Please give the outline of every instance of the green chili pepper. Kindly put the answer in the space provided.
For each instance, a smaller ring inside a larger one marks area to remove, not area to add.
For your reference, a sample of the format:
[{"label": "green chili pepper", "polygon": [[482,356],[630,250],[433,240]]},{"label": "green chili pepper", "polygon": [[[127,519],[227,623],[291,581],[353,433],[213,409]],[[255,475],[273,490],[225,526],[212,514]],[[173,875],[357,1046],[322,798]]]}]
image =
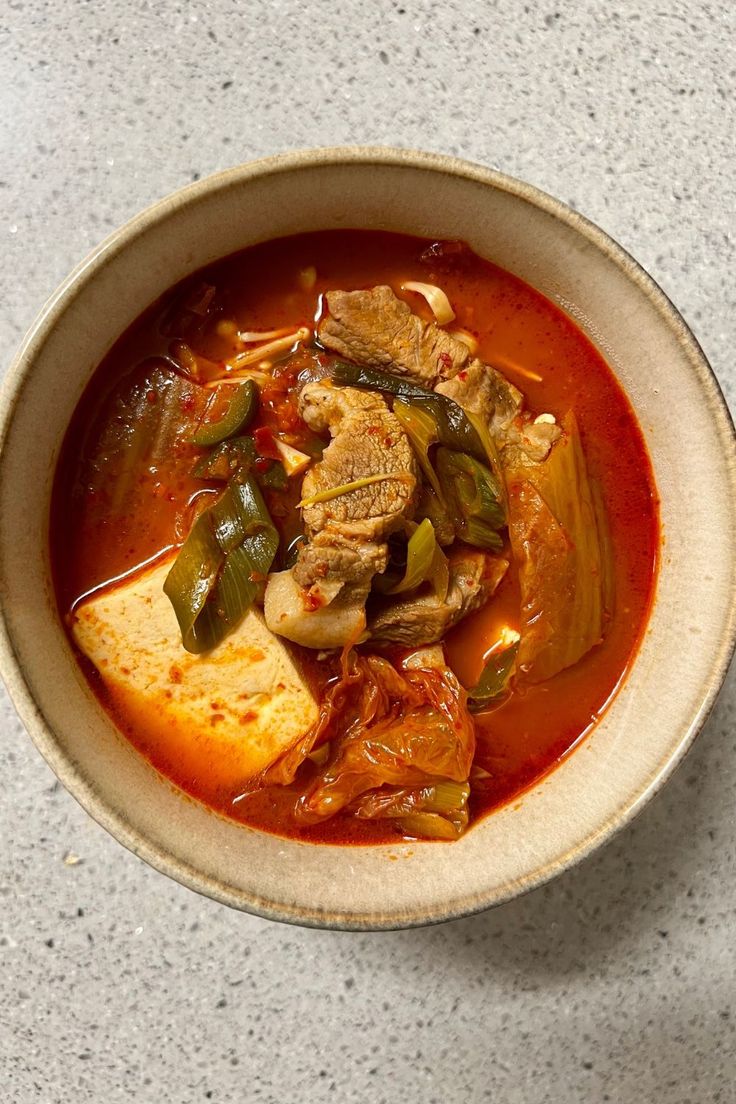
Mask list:
[{"label": "green chili pepper", "polygon": [[216,422],[202,424],[192,438],[193,444],[204,447],[216,445],[239,433],[250,424],[258,408],[258,390],[253,380],[246,380],[237,387],[223,416]]}]

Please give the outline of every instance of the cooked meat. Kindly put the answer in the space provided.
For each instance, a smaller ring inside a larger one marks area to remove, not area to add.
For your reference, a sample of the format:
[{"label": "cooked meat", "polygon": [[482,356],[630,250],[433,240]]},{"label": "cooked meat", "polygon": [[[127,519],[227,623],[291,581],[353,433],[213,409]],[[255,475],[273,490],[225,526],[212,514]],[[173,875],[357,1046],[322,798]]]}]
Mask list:
[{"label": "cooked meat", "polygon": [[530,419],[512,428],[516,432],[510,433],[510,440],[519,447],[529,460],[540,463],[546,459],[552,446],[561,436],[562,431],[557,424],[545,422],[538,423]]},{"label": "cooked meat", "polygon": [[381,542],[413,514],[418,483],[418,469],[410,444],[398,421],[379,395],[350,388],[333,388],[326,382],[307,384],[300,396],[300,409],[305,421],[315,430],[329,429],[333,439],[323,454],[322,460],[306,474],[302,488],[302,495],[305,500],[321,492],[366,478],[372,480],[367,485],[341,494],[326,501],[305,506],[303,516],[307,536],[330,529],[342,538]]},{"label": "cooked meat", "polygon": [[426,322],[413,313],[407,303],[397,297],[389,286],[381,285],[371,289],[348,292],[339,290],[327,292],[326,297],[329,314],[319,326],[319,338],[325,347],[358,364],[386,369],[397,375],[410,377],[430,387],[440,379],[454,376],[468,361],[470,354],[467,346],[432,322]]},{"label": "cooked meat", "polygon": [[507,428],[520,411],[524,402],[522,393],[496,370],[475,358],[469,365],[452,378],[439,383],[436,387],[436,391],[452,399],[466,410],[480,415],[489,423],[494,431]]},{"label": "cooked meat", "polygon": [[386,410],[386,404],[382,396],[372,391],[363,391],[356,389],[336,387],[331,386],[329,380],[319,380],[308,383],[302,390],[299,401],[300,413],[309,426],[316,432],[329,431],[332,437],[337,436],[344,419],[356,416],[363,412],[382,412]]},{"label": "cooked meat", "polygon": [[329,430],[333,438],[322,458],[305,476],[301,490],[304,499],[364,478],[372,480],[367,485],[302,508],[307,541],[292,570],[271,576],[266,588],[265,611],[270,630],[309,647],[329,648],[341,646],[360,637],[366,623],[365,604],[374,575],[386,569],[388,554],[386,538],[413,515],[418,481],[417,465],[410,445],[399,423],[381,396],[348,388],[334,388],[326,381],[307,384],[300,397],[300,410],[306,422],[317,431]]},{"label": "cooked meat", "polygon": [[450,556],[450,585],[445,600],[441,601],[433,593],[402,599],[382,599],[373,603],[369,613],[368,628],[371,640],[376,643],[394,642],[406,645],[423,645],[439,641],[449,629],[465,616],[485,603],[496,590],[509,565],[507,560],[468,548],[462,547]]},{"label": "cooked meat", "polygon": [[456,402],[467,411],[478,414],[486,421],[499,448],[515,446],[521,449],[528,458],[537,461],[544,460],[555,441],[559,438],[561,431],[555,423],[536,423],[528,412],[523,410],[524,398],[521,392],[494,368],[476,359],[454,377],[438,384],[435,390]]},{"label": "cooked meat", "polygon": [[329,604],[311,610],[308,605],[310,594],[296,582],[292,571],[283,571],[270,575],[265,591],[264,612],[266,624],[271,632],[309,648],[337,648],[349,643],[356,643],[361,639],[366,625],[365,601],[366,591],[359,594],[345,593]]},{"label": "cooked meat", "polygon": [[350,584],[355,587],[362,587],[367,580],[366,591],[374,575],[385,570],[388,560],[386,544],[356,540],[345,537],[330,527],[315,534],[310,543],[302,549],[293,571],[295,579],[300,586],[307,587],[324,582],[338,581],[342,584]]},{"label": "cooked meat", "polygon": [[[476,358],[471,360],[467,346],[435,323],[422,321],[388,286],[381,285],[368,290],[327,292],[329,314],[319,326],[320,339],[326,347],[359,364],[386,369],[397,375],[410,377],[452,399],[465,409],[484,417],[501,449],[508,443],[517,445],[533,460],[543,460],[560,433],[559,428],[548,424],[537,425],[523,409],[523,394],[497,370]],[[367,402],[377,397],[369,394]],[[318,423],[324,420],[317,414]]]}]

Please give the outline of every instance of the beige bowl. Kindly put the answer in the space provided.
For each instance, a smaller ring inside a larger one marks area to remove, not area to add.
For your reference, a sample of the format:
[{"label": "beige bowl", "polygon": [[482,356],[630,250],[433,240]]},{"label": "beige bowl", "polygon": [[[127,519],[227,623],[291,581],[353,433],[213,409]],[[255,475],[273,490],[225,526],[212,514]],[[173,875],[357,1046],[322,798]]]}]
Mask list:
[{"label": "beige bowl", "polygon": [[[167,875],[228,905],[275,919],[325,927],[380,929],[436,922],[486,908],[536,886],[582,858],[635,815],[681,760],[712,706],[732,653],[735,629],[736,461],[733,426],[710,368],[680,316],[647,274],[604,233],[565,206],[525,184],[468,163],[433,155],[382,149],[340,149],[291,154],[236,168],[185,188],[138,216],[101,245],[56,292],[32,328],[8,376],[2,400],[3,437],[0,458],[0,591],[3,619],[0,662],[11,696],[36,745],[69,791],[118,840]],[[566,310],[603,352],[633,403],[650,451],[661,499],[664,545],[655,605],[643,644],[630,677],[595,731],[574,754],[518,802],[495,813],[454,844],[429,843],[351,848],[307,845],[262,834],[215,815],[170,785],[120,736],[86,685],[56,613],[49,568],[48,517],[53,470],[70,416],[96,365],[122,331],[166,288],[206,263],[259,241],[300,231],[335,227],[374,227],[429,236],[466,239],[478,253],[520,276]]]}]

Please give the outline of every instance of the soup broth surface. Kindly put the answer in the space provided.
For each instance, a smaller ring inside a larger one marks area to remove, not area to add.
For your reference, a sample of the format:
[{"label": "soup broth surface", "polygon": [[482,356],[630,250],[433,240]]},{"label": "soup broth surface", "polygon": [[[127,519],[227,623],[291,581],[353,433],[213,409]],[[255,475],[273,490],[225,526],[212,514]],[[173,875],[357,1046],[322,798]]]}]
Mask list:
[{"label": "soup broth surface", "polygon": [[[220,323],[233,320],[240,330],[261,331],[315,324],[325,291],[388,284],[397,290],[410,279],[442,286],[458,317],[454,323],[479,339],[478,356],[503,372],[525,395],[528,408],[561,418],[571,409],[576,416],[591,478],[599,484],[607,512],[615,573],[615,607],[602,642],[575,665],[546,682],[512,693],[500,706],[476,717],[478,778],[471,789],[471,823],[521,794],[572,751],[600,717],[633,663],[652,599],[659,543],[656,491],[643,438],[628,400],[601,355],[569,317],[526,283],[464,249],[431,257],[431,240],[373,231],[329,231],[271,241],[227,257],[169,291],[130,327],[101,363],[80,402],[67,435],[57,473],[52,503],[51,546],[59,610],[63,618],[86,596],[152,562],[181,543],[207,491],[191,473],[198,449],[184,440],[152,466],[127,457],[125,507],[117,500],[121,465],[113,460],[121,414],[144,394],[157,358],[171,356],[172,342],[185,341],[214,363],[233,355],[233,338]],[[205,740],[199,752],[182,754],[175,735],[144,715],[133,714],[109,693],[96,670],[80,655],[88,681],[120,730],[160,771],[190,795],[222,813],[254,827],[315,842],[375,842],[398,838],[388,821],[362,821],[341,813],[319,825],[299,825],[289,816],[295,797],[290,787],[270,786],[243,798]],[[501,626],[519,626],[519,586],[513,564],[493,599],[451,631],[444,644],[447,661],[465,687],[473,686]],[[297,352],[290,377],[289,360],[281,365],[282,392],[261,406],[261,424],[283,417],[300,360]],[[297,478],[274,517],[284,539],[290,538],[300,492]],[[321,691],[335,673],[335,661],[320,662],[303,648],[299,651],[313,685]],[[195,309],[202,288],[214,287],[217,310],[202,323]],[[411,309],[430,317],[419,297]]]}]

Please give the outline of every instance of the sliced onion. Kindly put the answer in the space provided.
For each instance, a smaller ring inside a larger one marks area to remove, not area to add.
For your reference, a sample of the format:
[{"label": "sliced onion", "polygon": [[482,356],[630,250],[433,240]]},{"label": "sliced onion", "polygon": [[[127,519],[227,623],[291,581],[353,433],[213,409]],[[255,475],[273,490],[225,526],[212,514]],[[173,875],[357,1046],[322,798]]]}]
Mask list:
[{"label": "sliced onion", "polygon": [[546,424],[555,425],[556,421],[555,416],[549,413],[542,413],[534,419],[534,424],[537,425],[542,424]]},{"label": "sliced onion", "polygon": [[436,285],[414,281],[402,283],[401,289],[405,291],[412,291],[422,295],[426,300],[439,324],[443,325],[454,320],[456,316],[454,311],[445,292]]}]

